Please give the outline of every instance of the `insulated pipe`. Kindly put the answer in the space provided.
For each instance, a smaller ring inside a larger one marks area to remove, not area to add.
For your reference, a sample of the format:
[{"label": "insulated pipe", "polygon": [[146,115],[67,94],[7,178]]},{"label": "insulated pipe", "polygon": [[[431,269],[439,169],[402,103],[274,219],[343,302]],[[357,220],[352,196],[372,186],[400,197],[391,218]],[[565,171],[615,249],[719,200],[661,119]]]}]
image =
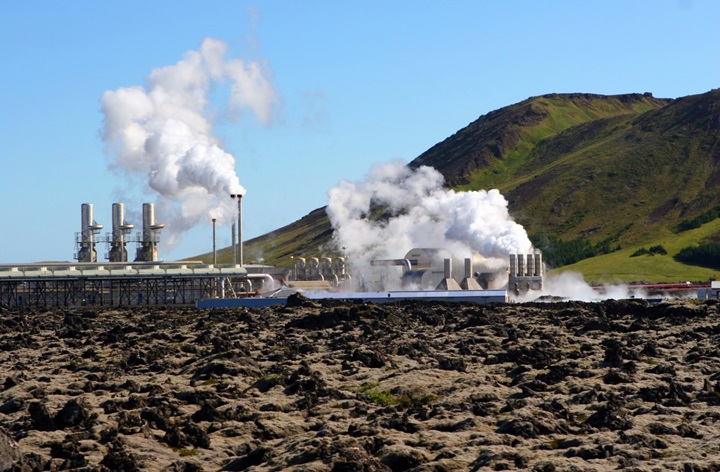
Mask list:
[{"label": "insulated pipe", "polygon": [[270,290],[275,289],[276,281],[273,277],[268,274],[247,274],[248,278],[253,279],[261,279],[264,281],[263,286],[264,289]]},{"label": "insulated pipe", "polygon": [[408,259],[381,259],[379,260],[371,260],[371,266],[387,266],[402,265],[406,271],[412,270],[412,262]]}]

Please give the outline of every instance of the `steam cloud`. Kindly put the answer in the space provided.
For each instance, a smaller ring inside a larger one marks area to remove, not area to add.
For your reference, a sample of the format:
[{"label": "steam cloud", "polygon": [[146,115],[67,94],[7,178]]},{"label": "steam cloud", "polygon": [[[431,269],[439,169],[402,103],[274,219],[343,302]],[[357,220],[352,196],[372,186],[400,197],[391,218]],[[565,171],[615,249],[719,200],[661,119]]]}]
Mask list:
[{"label": "steam cloud", "polygon": [[[440,248],[448,249],[457,258],[470,257],[473,250],[485,258],[487,267],[506,267],[508,254],[532,252],[532,246],[523,227],[510,218],[505,199],[498,190],[459,192],[443,188],[444,178],[436,169],[424,166],[414,170],[397,161],[374,165],[365,181],[357,183],[342,181],[330,191],[327,212],[335,232],[335,245],[344,248],[354,267],[362,269],[368,266],[371,259],[402,258],[408,250],[417,247]],[[373,211],[383,213],[379,220],[368,218]]]},{"label": "steam cloud", "polygon": [[179,239],[181,233],[201,222],[216,217],[221,225],[232,221],[235,208],[228,194],[246,194],[235,171],[235,158],[221,147],[213,133],[208,111],[210,91],[217,85],[229,84],[229,96],[226,110],[235,113],[248,109],[263,123],[268,123],[277,97],[265,67],[260,63],[225,58],[227,46],[224,42],[208,38],[203,41],[199,51],[189,51],[177,64],[153,70],[148,78],[146,87],[136,86],[107,91],[102,95],[101,102],[104,119],[104,138],[113,159],[111,166],[132,175],[141,177],[158,196],[158,203],[167,222],[165,243],[172,245]]}]

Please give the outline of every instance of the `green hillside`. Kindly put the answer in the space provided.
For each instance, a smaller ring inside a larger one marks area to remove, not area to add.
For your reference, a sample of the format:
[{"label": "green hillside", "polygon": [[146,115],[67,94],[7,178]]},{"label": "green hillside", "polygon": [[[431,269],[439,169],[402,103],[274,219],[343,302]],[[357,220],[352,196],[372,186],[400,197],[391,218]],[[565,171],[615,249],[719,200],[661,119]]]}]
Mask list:
[{"label": "green hillside", "polygon": [[[677,234],[672,231],[680,222],[692,219],[720,203],[720,89],[705,94],[673,99],[657,99],[648,94],[608,96],[588,94],[554,94],[537,97],[488,113],[433,147],[411,162],[410,166],[431,165],[441,172],[450,186],[459,190],[500,189],[508,200],[511,214],[534,237],[553,237],[560,241],[582,240],[593,246],[598,245],[620,250],[563,267],[582,272],[588,280],[657,281],[704,280],[717,277],[714,271],[680,264],[672,258],[681,248],[717,237],[720,231],[716,220],[697,229]],[[246,260],[263,258],[267,264],[290,265],[292,255],[319,255],[328,252],[332,231],[323,209],[317,209],[297,222],[246,243]],[[660,244],[668,250],[668,255],[628,257],[638,249]]]}]

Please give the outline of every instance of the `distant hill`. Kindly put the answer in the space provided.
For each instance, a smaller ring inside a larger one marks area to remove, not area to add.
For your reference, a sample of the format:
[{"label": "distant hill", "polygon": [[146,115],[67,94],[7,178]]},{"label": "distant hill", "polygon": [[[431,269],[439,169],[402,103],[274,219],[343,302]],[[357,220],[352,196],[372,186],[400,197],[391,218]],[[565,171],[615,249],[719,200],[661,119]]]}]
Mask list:
[{"label": "distant hill", "polygon": [[[447,185],[458,190],[499,189],[509,201],[510,212],[538,244],[552,255],[552,245],[574,244],[579,247],[600,248],[609,253],[567,267],[580,270],[593,280],[616,278],[620,280],[698,278],[720,277],[711,270],[684,266],[671,258],[681,247],[717,238],[716,225],[711,222],[690,231],[676,233],[678,226],[718,206],[720,200],[720,89],[708,93],[675,99],[658,99],[647,93],[610,96],[590,94],[551,94],[531,98],[486,114],[428,150],[410,163],[412,167],[428,165],[436,168],[444,175]],[[290,255],[317,255],[326,250],[332,231],[323,209],[317,209],[297,222],[246,243],[246,260],[256,255],[271,264],[290,265]],[[668,251],[667,255],[630,257],[638,248],[662,244]],[[592,273],[593,261],[605,272]],[[652,266],[663,266],[663,273],[653,273]],[[650,266],[638,272],[629,269]]]}]

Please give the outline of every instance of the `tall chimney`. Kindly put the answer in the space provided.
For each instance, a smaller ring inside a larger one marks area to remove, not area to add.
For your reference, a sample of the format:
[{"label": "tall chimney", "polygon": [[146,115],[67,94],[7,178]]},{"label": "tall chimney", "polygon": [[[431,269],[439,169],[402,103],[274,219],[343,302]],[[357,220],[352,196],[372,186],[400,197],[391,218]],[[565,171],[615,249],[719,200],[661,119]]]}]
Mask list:
[{"label": "tall chimney", "polygon": [[126,236],[135,226],[124,221],[124,205],[121,203],[112,203],[112,233],[110,242],[111,246],[109,254],[109,262],[126,262],[128,258],[126,247]]},{"label": "tall chimney", "polygon": [[97,253],[95,249],[95,235],[104,227],[95,222],[93,218],[93,205],[90,203],[83,203],[81,206],[81,231],[77,241],[79,245],[79,250],[77,254],[77,258],[78,262],[87,262],[92,263],[97,262]]},{"label": "tall chimney", "polygon": [[[242,194],[230,194],[231,199],[235,199],[237,196],[238,202],[237,227],[237,246],[235,246],[235,242],[233,242],[233,250],[237,255],[237,260],[233,260],[235,264],[243,265],[243,254],[242,231]],[[233,231],[233,237],[235,232]]]},{"label": "tall chimney", "polygon": [[143,228],[140,240],[140,244],[138,247],[135,261],[140,262],[150,262],[158,260],[157,245],[159,241],[159,231],[164,228],[164,224],[159,224],[155,223],[154,207],[154,203],[144,203],[142,207],[143,211]]}]

